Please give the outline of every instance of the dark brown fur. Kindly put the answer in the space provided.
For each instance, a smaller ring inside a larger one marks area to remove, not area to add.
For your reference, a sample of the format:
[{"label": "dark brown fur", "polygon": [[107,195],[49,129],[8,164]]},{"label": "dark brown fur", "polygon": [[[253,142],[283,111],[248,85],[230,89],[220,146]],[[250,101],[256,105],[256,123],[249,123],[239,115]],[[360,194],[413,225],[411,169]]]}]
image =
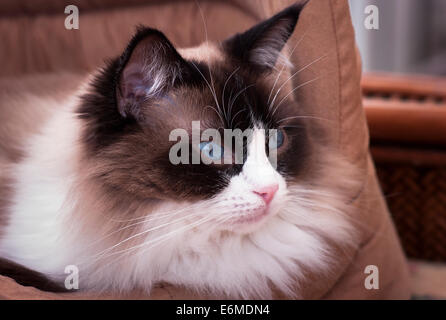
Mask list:
[{"label": "dark brown fur", "polygon": [[3,276],[9,277],[15,280],[19,284],[25,286],[32,286],[40,290],[54,292],[67,292],[68,290],[61,286],[51,281],[44,275],[38,272],[34,271],[15,263],[5,259],[0,258],[0,274]]}]

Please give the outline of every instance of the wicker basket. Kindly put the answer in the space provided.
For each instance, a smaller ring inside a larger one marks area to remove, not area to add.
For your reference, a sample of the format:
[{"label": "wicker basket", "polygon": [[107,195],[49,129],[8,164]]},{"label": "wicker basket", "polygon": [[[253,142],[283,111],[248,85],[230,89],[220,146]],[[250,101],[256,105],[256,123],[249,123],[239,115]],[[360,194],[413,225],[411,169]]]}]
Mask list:
[{"label": "wicker basket", "polygon": [[432,260],[446,260],[446,166],[440,167],[417,167],[409,165],[378,164],[377,170],[383,191],[386,197],[389,208],[392,214],[405,251],[409,257]]},{"label": "wicker basket", "polygon": [[378,176],[402,243],[408,257],[427,260],[446,261],[446,80],[439,78],[435,79],[423,77],[400,77],[392,75],[365,75],[362,84],[365,108],[370,130],[372,155],[376,164]]}]

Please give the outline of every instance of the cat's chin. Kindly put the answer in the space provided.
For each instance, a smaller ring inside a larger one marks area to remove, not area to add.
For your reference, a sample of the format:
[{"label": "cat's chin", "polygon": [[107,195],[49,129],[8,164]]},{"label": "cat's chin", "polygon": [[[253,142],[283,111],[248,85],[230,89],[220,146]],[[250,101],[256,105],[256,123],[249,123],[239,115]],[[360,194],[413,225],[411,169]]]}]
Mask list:
[{"label": "cat's chin", "polygon": [[259,208],[246,215],[242,215],[233,219],[229,222],[229,226],[232,232],[239,234],[246,234],[251,233],[259,229],[273,217],[277,214],[279,210],[276,206],[271,207],[269,206],[263,206]]}]

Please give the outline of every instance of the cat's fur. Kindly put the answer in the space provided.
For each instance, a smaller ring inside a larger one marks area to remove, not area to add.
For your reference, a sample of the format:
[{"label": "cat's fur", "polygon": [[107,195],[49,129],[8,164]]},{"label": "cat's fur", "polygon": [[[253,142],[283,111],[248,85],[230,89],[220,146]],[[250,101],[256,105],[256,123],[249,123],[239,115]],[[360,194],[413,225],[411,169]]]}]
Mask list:
[{"label": "cat's fur", "polygon": [[[0,233],[0,256],[44,275],[53,282],[63,285],[66,265],[75,265],[80,269],[80,290],[129,290],[138,287],[148,290],[157,282],[166,282],[218,296],[253,298],[271,298],[273,287],[292,297],[304,296],[298,289],[308,272],[326,274],[337,260],[335,252],[355,245],[354,229],[349,221],[348,189],[355,183],[354,170],[332,150],[308,136],[305,119],[291,93],[289,70],[280,59],[285,43],[293,31],[303,5],[294,5],[247,31],[218,44],[206,43],[196,48],[176,50],[160,31],[141,27],[121,57],[112,61],[63,103],[52,102],[48,99],[39,103],[56,106],[38,133],[32,134],[21,149],[24,156],[3,166],[0,188],[11,195],[0,199],[0,215],[8,219]],[[200,120],[203,128],[255,128],[252,141],[246,144],[247,156],[242,164],[225,165],[187,164],[173,165],[169,160],[169,150],[173,143],[167,138],[173,129],[182,128],[189,132],[193,120]],[[234,224],[233,221],[266,206],[253,189],[276,183],[279,188],[268,208],[268,216],[256,223]],[[268,162],[264,129],[280,128],[286,132],[284,145],[279,149],[277,170]],[[282,102],[278,108],[269,104],[280,87],[275,103]]]}]

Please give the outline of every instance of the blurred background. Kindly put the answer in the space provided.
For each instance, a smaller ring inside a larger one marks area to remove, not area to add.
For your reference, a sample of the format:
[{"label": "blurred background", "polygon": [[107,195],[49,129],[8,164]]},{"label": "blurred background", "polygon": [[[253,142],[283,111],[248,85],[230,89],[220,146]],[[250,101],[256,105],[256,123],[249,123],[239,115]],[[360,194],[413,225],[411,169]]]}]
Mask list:
[{"label": "blurred background", "polygon": [[[370,132],[372,155],[376,164],[378,177],[406,253],[411,260],[411,269],[415,298],[446,299],[446,211],[446,0],[349,0],[351,15],[355,30],[357,45],[362,58],[363,75],[362,79],[363,101]],[[375,30],[366,28],[365,21],[370,12],[366,8],[373,4],[378,10],[379,29]]]},{"label": "blurred background", "polygon": [[[446,75],[446,1],[442,0],[350,0],[351,14],[356,33],[356,38],[363,60],[364,71],[387,71],[405,73],[418,73],[438,75]],[[375,5],[379,10],[379,30],[367,30],[364,26],[365,8],[369,5]]]}]

